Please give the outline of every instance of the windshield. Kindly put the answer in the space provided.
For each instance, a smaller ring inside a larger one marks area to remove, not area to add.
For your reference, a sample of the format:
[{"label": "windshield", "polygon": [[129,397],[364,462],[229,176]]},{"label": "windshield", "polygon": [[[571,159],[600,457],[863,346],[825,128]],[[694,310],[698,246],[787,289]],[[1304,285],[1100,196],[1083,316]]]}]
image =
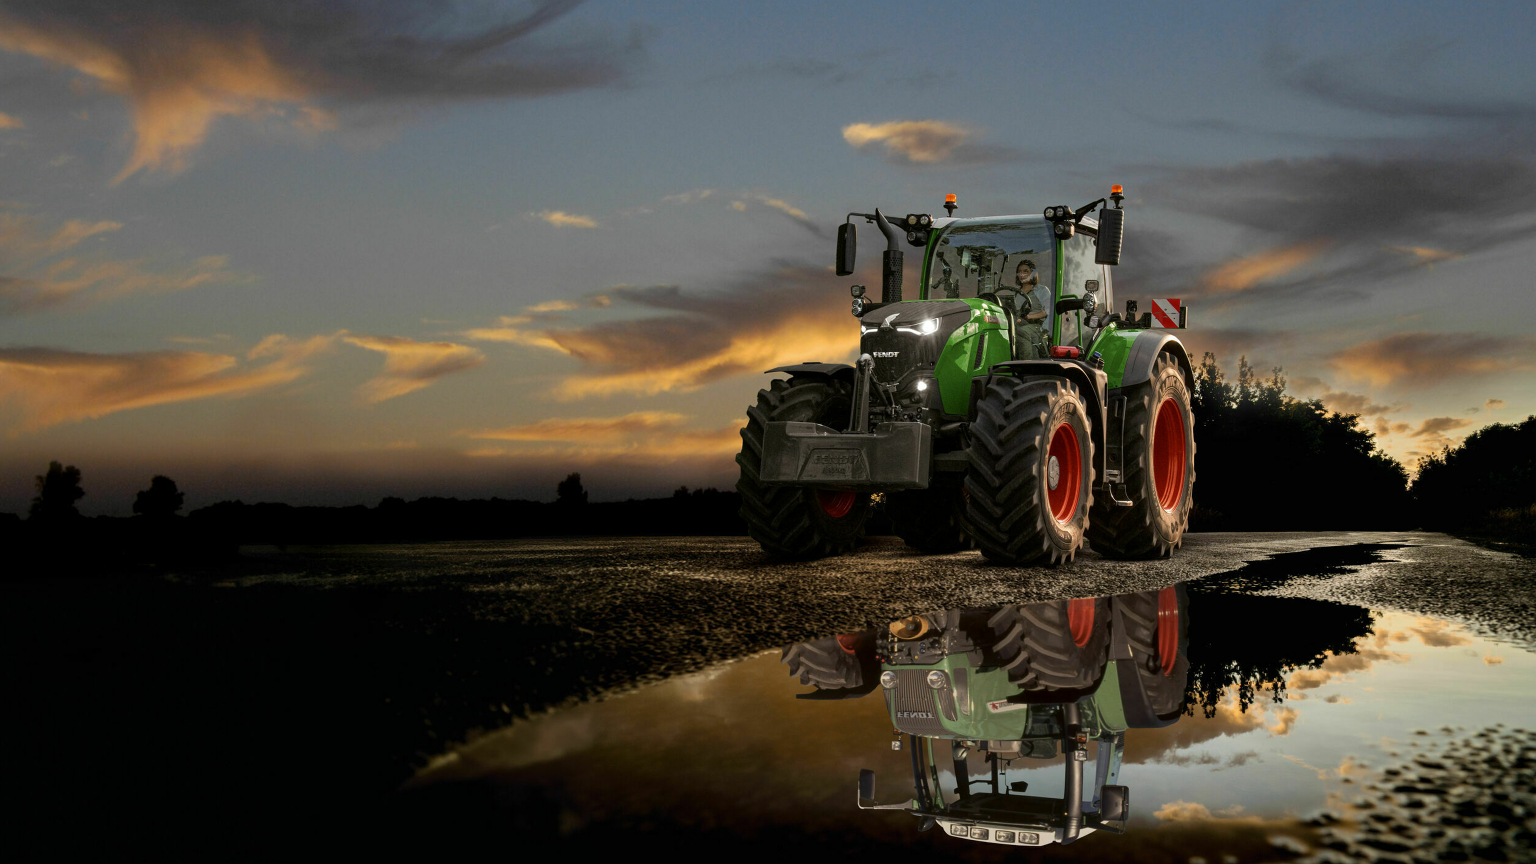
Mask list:
[{"label": "windshield", "polygon": [[1049,311],[1055,271],[1052,236],[1042,219],[1018,217],[1014,219],[960,224],[949,227],[939,236],[929,268],[927,291],[928,299],[949,299],[983,297],[993,295],[1020,314],[1036,311]]}]

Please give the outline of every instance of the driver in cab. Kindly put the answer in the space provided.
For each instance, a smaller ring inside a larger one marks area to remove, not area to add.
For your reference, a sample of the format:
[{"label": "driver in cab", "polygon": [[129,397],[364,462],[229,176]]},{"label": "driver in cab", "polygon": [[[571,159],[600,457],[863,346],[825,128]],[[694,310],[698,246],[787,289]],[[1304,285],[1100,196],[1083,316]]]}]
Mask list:
[{"label": "driver in cab", "polygon": [[1048,353],[1046,343],[1048,335],[1047,320],[1050,303],[1050,288],[1040,284],[1034,261],[1026,258],[1019,261],[1016,268],[1015,281],[1018,293],[1013,301],[1016,322],[1017,356],[1021,359],[1046,357]]}]

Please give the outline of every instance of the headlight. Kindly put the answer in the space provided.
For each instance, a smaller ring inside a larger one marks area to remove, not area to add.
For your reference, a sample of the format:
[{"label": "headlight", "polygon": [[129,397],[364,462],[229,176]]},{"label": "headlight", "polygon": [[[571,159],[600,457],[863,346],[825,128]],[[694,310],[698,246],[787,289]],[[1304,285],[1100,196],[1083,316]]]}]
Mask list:
[{"label": "headlight", "polygon": [[880,683],[883,688],[888,689],[895,689],[897,682],[897,677],[894,672],[889,670],[882,673],[880,677]]},{"label": "headlight", "polygon": [[950,831],[952,835],[959,836],[968,836],[968,827],[960,824],[951,825]]},{"label": "headlight", "polygon": [[934,670],[927,675],[927,683],[934,689],[943,689],[947,684],[947,676],[942,671]]},{"label": "headlight", "polygon": [[865,305],[862,297],[855,297],[852,301],[852,314],[856,316],[862,315]]},{"label": "headlight", "polygon": [[984,840],[988,839],[988,829],[979,827],[974,827],[970,829],[970,835],[971,839]]},{"label": "headlight", "polygon": [[1020,832],[1018,835],[1018,842],[1022,844],[1038,845],[1040,840],[1040,835],[1035,833]]},{"label": "headlight", "polygon": [[920,323],[917,328],[919,335],[930,335],[938,330],[939,322],[938,318],[929,319]]},{"label": "headlight", "polygon": [[1010,831],[999,830],[995,832],[994,839],[999,842],[1008,843],[1014,842],[1015,832]]},{"label": "headlight", "polygon": [[928,382],[924,379],[919,379],[916,384],[916,390],[919,392],[924,392],[928,387]]}]

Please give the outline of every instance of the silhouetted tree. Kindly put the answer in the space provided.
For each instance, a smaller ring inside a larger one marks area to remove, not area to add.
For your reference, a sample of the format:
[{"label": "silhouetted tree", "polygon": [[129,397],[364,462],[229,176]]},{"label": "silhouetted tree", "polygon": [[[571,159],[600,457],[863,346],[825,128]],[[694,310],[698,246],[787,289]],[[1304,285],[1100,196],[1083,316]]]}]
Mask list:
[{"label": "silhouetted tree", "polygon": [[1276,530],[1408,527],[1407,471],[1395,460],[1376,449],[1373,433],[1358,426],[1358,414],[1331,413],[1317,400],[1304,401],[1285,395],[1286,378],[1277,366],[1265,380],[1241,357],[1236,383],[1227,380],[1209,351],[1195,371],[1196,389],[1193,395],[1197,468],[1192,525],[1193,530]]},{"label": "silhouetted tree", "polygon": [[178,490],[176,483],[170,478],[163,475],[157,475],[152,478],[150,489],[138,491],[132,510],[135,514],[151,518],[168,518],[173,516],[182,508],[184,501],[184,493]]},{"label": "silhouetted tree", "polygon": [[1517,533],[1536,540],[1536,415],[1518,424],[1492,424],[1470,434],[1460,446],[1420,459],[1412,492],[1418,514],[1425,528],[1478,533]]},{"label": "silhouetted tree", "polygon": [[573,472],[557,485],[557,503],[568,506],[579,505],[584,505],[588,503],[588,492],[583,488],[580,473]]},{"label": "silhouetted tree", "polygon": [[50,521],[72,519],[81,516],[74,504],[86,494],[81,487],[81,472],[75,465],[66,467],[56,461],[50,461],[47,473],[35,477],[35,487],[38,494],[32,501],[29,510],[29,520]]}]

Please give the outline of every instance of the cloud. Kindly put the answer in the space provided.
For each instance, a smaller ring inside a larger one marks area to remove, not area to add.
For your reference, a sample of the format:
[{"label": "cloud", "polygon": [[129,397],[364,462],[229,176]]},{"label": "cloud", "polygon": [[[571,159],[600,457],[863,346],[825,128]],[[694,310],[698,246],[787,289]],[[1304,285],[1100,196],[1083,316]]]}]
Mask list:
[{"label": "cloud", "polygon": [[1495,411],[1504,408],[1507,404],[1505,400],[1494,398],[1488,398],[1484,404],[1484,408],[1489,411]]},{"label": "cloud", "polygon": [[1385,405],[1374,402],[1369,396],[1342,391],[1329,391],[1317,397],[1328,410],[1340,414],[1352,414],[1365,417],[1387,413],[1398,410],[1397,406]]},{"label": "cloud", "polygon": [[1444,417],[1432,417],[1424,420],[1418,429],[1412,432],[1410,436],[1416,438],[1430,437],[1434,439],[1439,439],[1444,437],[1443,433],[1471,425],[1472,421],[1464,418]]},{"label": "cloud", "polygon": [[574,302],[566,300],[551,300],[532,305],[525,308],[525,312],[532,313],[539,313],[554,312],[574,310],[580,308],[578,304]]},{"label": "cloud", "polygon": [[597,222],[589,217],[556,210],[545,210],[534,214],[537,218],[553,226],[560,227],[597,228]]},{"label": "cloud", "polygon": [[574,328],[526,329],[517,325],[466,330],[467,338],[521,344],[559,352],[581,363],[581,370],[562,381],[552,394],[565,400],[624,393],[647,395],[670,391],[689,391],[735,375],[757,375],[776,366],[812,359],[834,362],[847,360],[857,349],[857,328],[846,312],[838,281],[824,268],[796,262],[781,262],[742,277],[733,285],[707,292],[686,292],[679,286],[615,286],[604,294],[613,301],[659,314]]},{"label": "cloud", "polygon": [[[469,438],[509,442],[513,447],[484,447],[467,451],[467,455],[483,457],[516,456],[544,456],[566,458],[639,458],[649,461],[678,459],[731,453],[740,449],[740,423],[704,430],[685,428],[687,416],[663,411],[641,411],[613,417],[548,418],[532,423],[460,433]],[[546,445],[535,447],[523,446],[529,444]]]},{"label": "cloud", "polygon": [[1533,367],[1532,357],[1536,352],[1536,339],[1525,336],[1500,336],[1472,333],[1405,332],[1351,346],[1333,355],[1328,363],[1342,374],[1383,386],[1406,379],[1422,386],[1452,379],[1524,370]]},{"label": "cloud", "polygon": [[[763,194],[751,194],[750,199],[782,214],[801,227],[818,237],[822,237],[822,231],[808,216],[805,212],[782,199]],[[742,211],[746,210],[745,202],[735,201],[731,205],[736,209]]]},{"label": "cloud", "polygon": [[123,223],[108,220],[94,221],[70,219],[52,228],[34,216],[11,212],[0,212],[0,316],[30,313],[75,302],[104,302],[132,295],[174,292],[211,284],[250,281],[250,276],[229,270],[226,256],[205,256],[184,264],[155,265],[144,259],[119,259],[96,251],[74,256],[64,256],[88,238],[119,231]]},{"label": "cloud", "polygon": [[24,122],[18,118],[0,111],[0,130],[9,129],[21,129],[25,128]]},{"label": "cloud", "polygon": [[442,377],[479,366],[484,362],[484,354],[476,348],[449,342],[419,342],[405,337],[388,336],[348,335],[343,340],[352,345],[385,354],[384,366],[380,373],[359,388],[359,394],[364,401],[371,403],[386,401],[429,386]]},{"label": "cloud", "polygon": [[1212,813],[1207,806],[1194,802],[1180,800],[1168,802],[1152,813],[1156,819],[1166,821],[1183,821],[1208,820],[1212,818]]},{"label": "cloud", "polygon": [[1493,655],[1486,655],[1482,658],[1485,665],[1493,666],[1502,664],[1504,662],[1504,658]]},{"label": "cloud", "polygon": [[1321,240],[1312,240],[1304,242],[1266,250],[1228,262],[1209,272],[1204,279],[1205,287],[1212,293],[1219,294],[1243,291],[1286,274],[1312,260],[1328,246]]},{"label": "cloud", "polygon": [[1427,155],[1358,156],[1347,154],[1248,162],[1230,166],[1171,169],[1147,188],[1148,199],[1165,206],[1216,218],[1248,231],[1243,242],[1259,248],[1233,261],[1214,264],[1200,281],[1195,295],[1230,296],[1234,299],[1283,298],[1292,303],[1304,292],[1326,292],[1333,296],[1363,296],[1371,284],[1426,263],[1443,262],[1536,235],[1536,164],[1521,147],[1494,154],[1447,156],[1460,150],[1426,147]]},{"label": "cloud", "polygon": [[842,136],[854,149],[864,152],[880,149],[891,162],[908,165],[927,165],[943,163],[964,164],[981,164],[1018,158],[1019,154],[1010,148],[975,143],[976,132],[942,120],[911,120],[880,123],[853,123],[842,128]]},{"label": "cloud", "polygon": [[666,196],[661,199],[663,203],[678,205],[685,205],[700,202],[709,198],[715,193],[714,189],[707,188],[705,189],[697,190]]},{"label": "cloud", "polygon": [[338,127],[337,111],[364,105],[440,103],[453,100],[542,95],[609,84],[624,79],[640,48],[599,39],[554,49],[533,46],[525,39],[577,5],[569,0],[545,0],[520,17],[504,13],[471,15],[450,3],[385,2],[316,4],[294,0],[228,0],[216,4],[192,0],[147,0],[113,7],[108,15],[92,0],[54,0],[45,4],[11,4],[0,12],[0,49],[30,55],[73,70],[130,103],[134,138],[132,153],[114,183],[144,169],[180,170],[218,117],[277,118],[310,133]]},{"label": "cloud", "polygon": [[246,358],[269,362],[241,368],[236,357],[198,352],[167,351],[106,354],[39,348],[0,349],[0,403],[18,408],[19,422],[11,432],[34,431],[58,424],[95,418],[131,409],[218,396],[241,396],[295,380],[310,371],[304,362],[327,347],[330,336],[298,341],[280,335],[267,337]]}]

